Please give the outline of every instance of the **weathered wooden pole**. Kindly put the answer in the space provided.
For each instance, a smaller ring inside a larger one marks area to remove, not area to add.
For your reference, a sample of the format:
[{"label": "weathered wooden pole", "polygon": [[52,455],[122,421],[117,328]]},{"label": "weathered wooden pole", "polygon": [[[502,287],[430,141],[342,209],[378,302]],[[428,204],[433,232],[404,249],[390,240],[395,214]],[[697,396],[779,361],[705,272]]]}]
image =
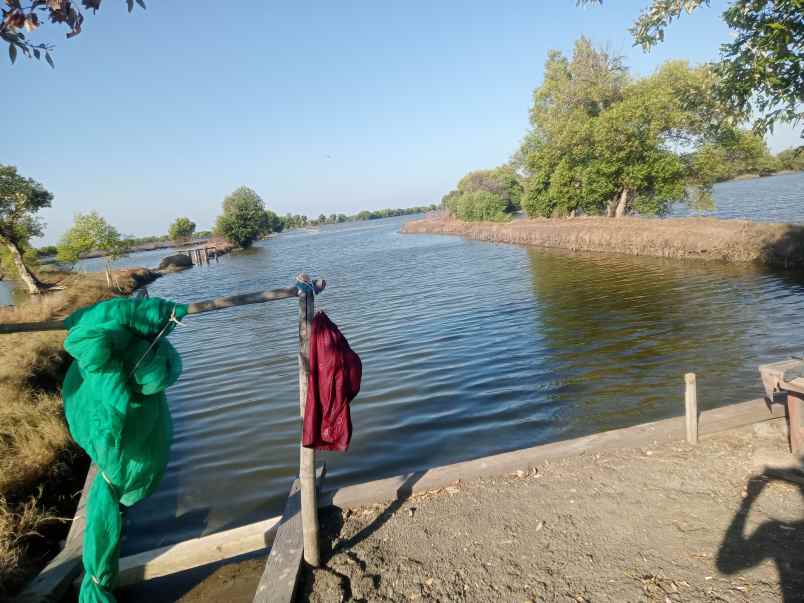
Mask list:
[{"label": "weathered wooden pole", "polygon": [[[319,528],[315,476],[315,450],[300,445],[300,463],[299,478],[301,489],[301,502],[304,554],[305,561],[312,567],[318,567],[320,563],[319,540]],[[298,358],[299,372],[300,413],[302,422],[304,418],[310,370],[309,357],[311,326],[315,311],[314,292],[311,286],[299,286],[299,354]]]},{"label": "weathered wooden pole", "polygon": [[698,443],[698,416],[697,393],[696,377],[695,373],[687,373],[685,376],[685,403],[686,425],[686,436],[687,442],[694,445]]}]

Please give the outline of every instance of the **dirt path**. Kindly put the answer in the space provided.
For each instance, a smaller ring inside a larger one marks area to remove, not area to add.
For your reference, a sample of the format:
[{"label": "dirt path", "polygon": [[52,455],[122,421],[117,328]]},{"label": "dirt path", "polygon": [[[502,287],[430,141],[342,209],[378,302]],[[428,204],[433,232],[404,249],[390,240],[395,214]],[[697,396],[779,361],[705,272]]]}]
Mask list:
[{"label": "dirt path", "polygon": [[[680,443],[645,448],[616,450],[544,463],[505,477],[462,483],[399,501],[346,511],[332,508],[321,513],[327,567],[304,574],[299,600],[320,603],[347,601],[658,601],[664,603],[712,601],[800,601],[804,592],[804,492],[797,486],[778,480],[748,479],[765,465],[788,461],[780,421],[706,438],[697,448]],[[256,559],[220,568],[179,599],[187,602],[250,601],[263,568],[263,560]]]},{"label": "dirt path", "polygon": [[[416,600],[518,601],[780,601],[783,588],[792,602],[804,595],[804,561],[800,556],[804,535],[804,499],[799,488],[781,481],[747,480],[753,465],[781,455],[782,436],[748,430],[707,439],[697,449],[681,444],[651,449],[624,450],[552,462],[505,478],[461,484],[434,493],[415,496],[400,505],[379,505],[349,513],[330,512],[323,521],[334,550],[326,568],[307,575],[304,598],[317,602],[349,600],[387,601]],[[737,510],[748,510],[745,530],[729,530]],[[726,532],[738,534],[722,546]]]}]

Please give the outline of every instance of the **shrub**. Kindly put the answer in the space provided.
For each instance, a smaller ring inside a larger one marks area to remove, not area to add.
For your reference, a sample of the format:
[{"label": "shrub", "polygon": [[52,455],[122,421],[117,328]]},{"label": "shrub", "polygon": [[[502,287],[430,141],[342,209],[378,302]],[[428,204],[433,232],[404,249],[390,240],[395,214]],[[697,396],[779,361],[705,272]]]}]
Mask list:
[{"label": "shrub", "polygon": [[506,221],[510,219],[510,215],[505,210],[510,206],[501,196],[487,191],[479,190],[462,194],[457,200],[455,213],[458,218],[465,221]]}]

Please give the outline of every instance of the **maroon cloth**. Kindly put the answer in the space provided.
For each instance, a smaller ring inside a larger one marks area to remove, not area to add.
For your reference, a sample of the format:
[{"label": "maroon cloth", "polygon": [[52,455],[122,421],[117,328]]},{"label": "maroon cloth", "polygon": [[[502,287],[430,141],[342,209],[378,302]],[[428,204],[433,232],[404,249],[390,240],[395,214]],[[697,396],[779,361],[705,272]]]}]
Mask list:
[{"label": "maroon cloth", "polygon": [[360,358],[350,347],[347,341],[336,326],[324,312],[319,311],[313,319],[310,341],[310,369],[303,427],[302,445],[320,450],[346,451],[350,442],[352,429],[349,406],[350,401],[359,393],[362,374],[362,364]]}]

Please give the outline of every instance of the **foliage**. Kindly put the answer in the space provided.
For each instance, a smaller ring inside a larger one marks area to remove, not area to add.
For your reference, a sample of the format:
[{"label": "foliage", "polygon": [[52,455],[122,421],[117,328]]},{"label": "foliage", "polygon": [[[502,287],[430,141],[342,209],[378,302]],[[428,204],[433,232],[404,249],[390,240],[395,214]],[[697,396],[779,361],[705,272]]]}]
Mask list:
[{"label": "foliage", "polygon": [[782,165],[781,161],[771,155],[763,138],[750,131],[735,129],[722,135],[718,141],[702,145],[696,152],[689,157],[691,164],[691,173],[705,180],[718,182],[728,180],[744,174],[757,174],[762,176],[769,175],[781,169]]},{"label": "foliage", "polygon": [[523,188],[513,166],[509,165],[505,165],[489,170],[479,170],[467,173],[457,184],[457,192],[462,193],[481,191],[486,191],[496,195],[504,201],[506,208],[506,212],[518,211],[521,207],[521,200]]},{"label": "foliage", "polygon": [[129,246],[129,241],[122,238],[117,230],[95,211],[85,214],[76,214],[73,226],[64,234],[58,246],[57,260],[69,263],[75,263],[83,255],[93,251],[100,251],[107,260],[107,263],[127,254]]},{"label": "foliage", "polygon": [[[66,36],[69,39],[81,33],[84,17],[75,0],[31,0],[29,4],[24,6],[20,0],[6,0],[6,8],[2,9],[2,18],[0,22],[0,39],[7,43],[10,61],[14,64],[19,50],[28,58],[40,59],[44,57],[50,66],[55,66],[50,53],[53,49],[52,45],[45,43],[32,43],[21,30],[31,32],[37,29],[44,19],[56,24],[64,24],[68,29]],[[81,0],[83,7],[97,12],[102,0]],[[126,0],[129,13],[133,10],[135,0]],[[145,8],[144,0],[136,0],[136,3]]]},{"label": "foliage", "polygon": [[527,175],[523,205],[528,214],[549,217],[576,213],[618,215],[634,212],[653,215],[665,214],[673,202],[682,200],[700,207],[711,201],[707,191],[713,180],[705,175],[692,174],[676,149],[683,148],[692,152],[707,141],[717,139],[728,115],[709,92],[715,76],[708,68],[692,68],[683,61],[666,62],[653,76],[640,79],[631,78],[621,60],[602,50],[595,50],[587,38],[580,38],[570,59],[553,50],[546,61],[544,83],[535,91],[531,117],[532,128],[518,154],[521,167]]},{"label": "foliage", "polygon": [[179,217],[169,227],[168,235],[171,240],[186,240],[191,239],[196,228],[196,224],[186,217]]},{"label": "foliage", "polygon": [[268,232],[282,232],[285,228],[284,224],[282,220],[277,214],[270,210],[266,209],[266,215],[268,226]]},{"label": "foliage", "polygon": [[499,195],[486,190],[475,190],[463,193],[458,197],[455,215],[460,219],[466,221],[506,221],[510,220],[510,215],[507,210],[508,206],[507,202]]},{"label": "foliage", "polygon": [[[732,0],[723,13],[723,20],[735,34],[731,40],[721,45],[721,56],[714,68],[719,76],[717,89],[719,97],[737,113],[746,118],[756,115],[755,128],[759,132],[768,131],[776,121],[799,122],[804,115],[801,109],[804,98],[804,0]],[[631,29],[635,42],[647,50],[663,40],[666,27],[685,12],[690,13],[703,5],[710,5],[709,0],[652,0]],[[602,0],[579,0],[581,4],[602,3]]]},{"label": "foliage", "polygon": [[[42,235],[43,225],[37,214],[40,210],[51,206],[53,195],[37,182],[19,175],[14,166],[0,165],[0,242],[4,243],[6,248],[3,269],[3,273],[21,278],[31,293],[39,292],[42,285],[30,271],[22,255],[29,246],[30,238]],[[28,259],[29,263],[31,259],[30,253]]]},{"label": "foliage", "polygon": [[223,203],[223,212],[217,219],[215,231],[231,242],[243,248],[248,248],[259,238],[270,233],[270,222],[262,198],[254,191],[247,187],[240,187],[226,197]]},{"label": "foliage", "polygon": [[804,149],[800,148],[794,149],[792,148],[781,151],[777,156],[777,160],[779,164],[779,168],[785,170],[800,171],[804,171]]},{"label": "foliage", "polygon": [[39,183],[29,178],[25,178],[19,175],[16,168],[12,166],[0,165],[0,238],[21,245],[27,242],[30,238],[41,235],[43,231],[43,225],[36,215],[40,210],[51,206],[53,195],[49,192]]}]

